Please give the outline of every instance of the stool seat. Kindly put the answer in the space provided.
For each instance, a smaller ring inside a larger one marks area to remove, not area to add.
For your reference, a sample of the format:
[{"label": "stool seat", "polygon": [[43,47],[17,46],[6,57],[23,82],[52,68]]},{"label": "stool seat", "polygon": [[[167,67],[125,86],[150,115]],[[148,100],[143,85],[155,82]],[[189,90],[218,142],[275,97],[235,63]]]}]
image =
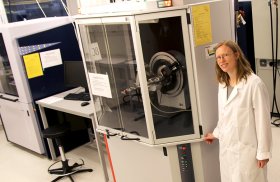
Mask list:
[{"label": "stool seat", "polygon": [[66,125],[54,125],[56,126],[52,126],[43,130],[42,132],[42,136],[45,138],[50,138],[52,139],[59,138],[65,135],[70,129],[70,127]]}]

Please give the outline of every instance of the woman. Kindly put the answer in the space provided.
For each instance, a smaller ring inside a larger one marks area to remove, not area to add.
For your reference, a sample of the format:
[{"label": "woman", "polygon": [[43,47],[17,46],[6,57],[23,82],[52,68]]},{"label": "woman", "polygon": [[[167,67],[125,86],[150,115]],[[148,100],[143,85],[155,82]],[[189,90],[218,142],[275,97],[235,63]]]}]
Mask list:
[{"label": "woman", "polygon": [[263,82],[258,76],[254,74],[242,51],[236,43],[232,41],[225,41],[218,44],[215,49],[216,63],[216,75],[219,82],[218,102],[219,110],[219,120],[217,125],[213,132],[205,135],[204,139],[208,144],[212,143],[214,139],[219,139],[220,147],[219,155],[220,160],[221,182],[266,182],[266,165],[271,155],[271,145],[272,141],[270,123],[270,105],[268,92]]}]

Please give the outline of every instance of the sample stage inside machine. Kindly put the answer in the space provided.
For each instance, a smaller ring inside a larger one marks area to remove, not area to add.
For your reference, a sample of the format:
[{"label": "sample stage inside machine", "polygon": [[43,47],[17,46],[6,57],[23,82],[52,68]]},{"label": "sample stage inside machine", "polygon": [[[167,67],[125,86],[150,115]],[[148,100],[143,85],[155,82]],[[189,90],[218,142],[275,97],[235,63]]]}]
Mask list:
[{"label": "sample stage inside machine", "polygon": [[[152,23],[147,22],[139,24],[142,48],[145,64],[148,69],[146,71],[146,76],[148,81],[149,93],[155,129],[157,138],[161,138],[184,135],[191,134],[194,132],[193,127],[192,116],[187,74],[186,61],[184,53],[184,46],[181,19],[180,17],[171,17],[169,18],[164,18],[158,19]],[[155,79],[159,81],[154,84]]]},{"label": "sample stage inside machine", "polygon": [[[189,91],[187,71],[184,45],[181,21],[181,17],[172,17],[168,18],[161,18],[154,21],[144,21],[139,25],[141,40],[147,83],[146,87],[148,88],[153,121],[156,135],[157,138],[161,138],[174,137],[184,135],[193,134],[194,130]],[[132,43],[132,37],[129,24],[111,25],[107,33],[108,40],[118,40],[118,51],[111,51],[111,56],[110,60],[106,58],[94,62],[98,73],[105,74],[109,77],[112,95],[112,98],[100,97],[101,111],[97,116],[98,121],[100,125],[132,133],[147,138],[148,136],[141,90],[137,68],[134,49]],[[115,49],[116,47],[113,42],[108,41],[110,49]]]}]

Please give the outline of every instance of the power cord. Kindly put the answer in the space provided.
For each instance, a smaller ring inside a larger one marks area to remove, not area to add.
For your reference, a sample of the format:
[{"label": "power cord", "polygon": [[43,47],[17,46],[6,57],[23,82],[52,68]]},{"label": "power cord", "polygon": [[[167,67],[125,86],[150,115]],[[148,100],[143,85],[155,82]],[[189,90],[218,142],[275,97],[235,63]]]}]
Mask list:
[{"label": "power cord", "polygon": [[277,127],[280,127],[280,118],[276,119],[275,120],[271,122],[271,124]]},{"label": "power cord", "polygon": [[[69,11],[67,7],[63,1],[64,0],[60,0],[61,3],[67,15],[67,16],[71,17],[72,16]],[[76,38],[79,43],[78,36],[76,26],[75,27],[74,21],[71,21],[71,22],[73,26]],[[78,1],[77,3],[79,3]]]},{"label": "power cord", "polygon": [[[50,166],[49,165],[48,172],[51,174],[56,174],[56,176],[65,176],[73,174],[77,172],[81,169],[82,169],[84,164],[84,160],[82,159],[80,159],[81,163],[82,164],[76,163],[74,163],[73,166],[76,166],[75,169],[71,169],[73,170],[69,172],[64,174],[60,174],[52,173],[52,170],[56,170],[59,168],[51,169],[51,168],[57,164],[63,162],[60,160],[54,163]],[[63,169],[62,165],[60,169],[61,169],[63,170]],[[70,160],[72,159],[68,159],[68,161]],[[64,172],[64,171],[60,171],[63,172]]]},{"label": "power cord", "polygon": [[274,77],[274,87],[273,89],[275,106],[278,114],[279,114],[278,104],[277,102],[276,95],[275,91],[276,93],[277,78],[278,62],[278,6],[277,1],[274,1],[274,3],[276,7],[276,41],[275,56],[274,65],[275,67],[273,75]]},{"label": "power cord", "polygon": [[[277,75],[278,67],[277,69],[278,63],[278,59],[277,61],[278,53],[278,5],[277,0],[272,2],[269,0],[268,3],[268,4],[270,8],[270,16],[271,34],[271,44],[272,58],[273,78],[273,97],[272,102],[271,113],[275,112],[274,111],[274,107],[276,108],[276,112],[280,115],[277,103],[276,95],[275,91],[276,92],[277,79]],[[276,8],[276,51],[274,54],[274,40],[273,23],[272,6],[272,4],[274,4]]]}]

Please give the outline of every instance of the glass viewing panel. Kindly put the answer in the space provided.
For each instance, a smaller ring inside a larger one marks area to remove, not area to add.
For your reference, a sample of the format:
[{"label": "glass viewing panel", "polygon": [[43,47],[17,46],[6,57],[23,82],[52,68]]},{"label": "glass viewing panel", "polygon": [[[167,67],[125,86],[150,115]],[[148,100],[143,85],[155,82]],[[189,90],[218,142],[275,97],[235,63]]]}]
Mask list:
[{"label": "glass viewing panel", "polygon": [[112,98],[108,98],[100,96],[94,96],[95,108],[96,108],[98,124],[105,127],[117,129],[128,133],[132,133],[144,137],[148,137],[141,94],[140,92],[140,88],[137,77],[137,69],[130,25],[128,24],[107,24],[103,25],[87,25],[85,29],[81,29],[81,32],[87,32],[88,36],[81,35],[83,44],[87,41],[86,45],[84,45],[86,62],[87,68],[89,73],[96,73],[106,75],[108,75],[109,79]]},{"label": "glass viewing panel", "polygon": [[6,49],[2,34],[0,34],[0,94],[2,93],[11,95],[16,96],[18,96],[17,88],[16,87],[13,74],[11,69],[10,64],[6,50]]},{"label": "glass viewing panel", "polygon": [[147,80],[150,100],[152,110],[156,139],[194,134],[194,129],[192,115],[188,81],[187,73],[186,60],[184,53],[184,48],[183,35],[181,23],[181,17],[172,17],[168,18],[164,18],[147,21],[139,22],[141,41]]}]

